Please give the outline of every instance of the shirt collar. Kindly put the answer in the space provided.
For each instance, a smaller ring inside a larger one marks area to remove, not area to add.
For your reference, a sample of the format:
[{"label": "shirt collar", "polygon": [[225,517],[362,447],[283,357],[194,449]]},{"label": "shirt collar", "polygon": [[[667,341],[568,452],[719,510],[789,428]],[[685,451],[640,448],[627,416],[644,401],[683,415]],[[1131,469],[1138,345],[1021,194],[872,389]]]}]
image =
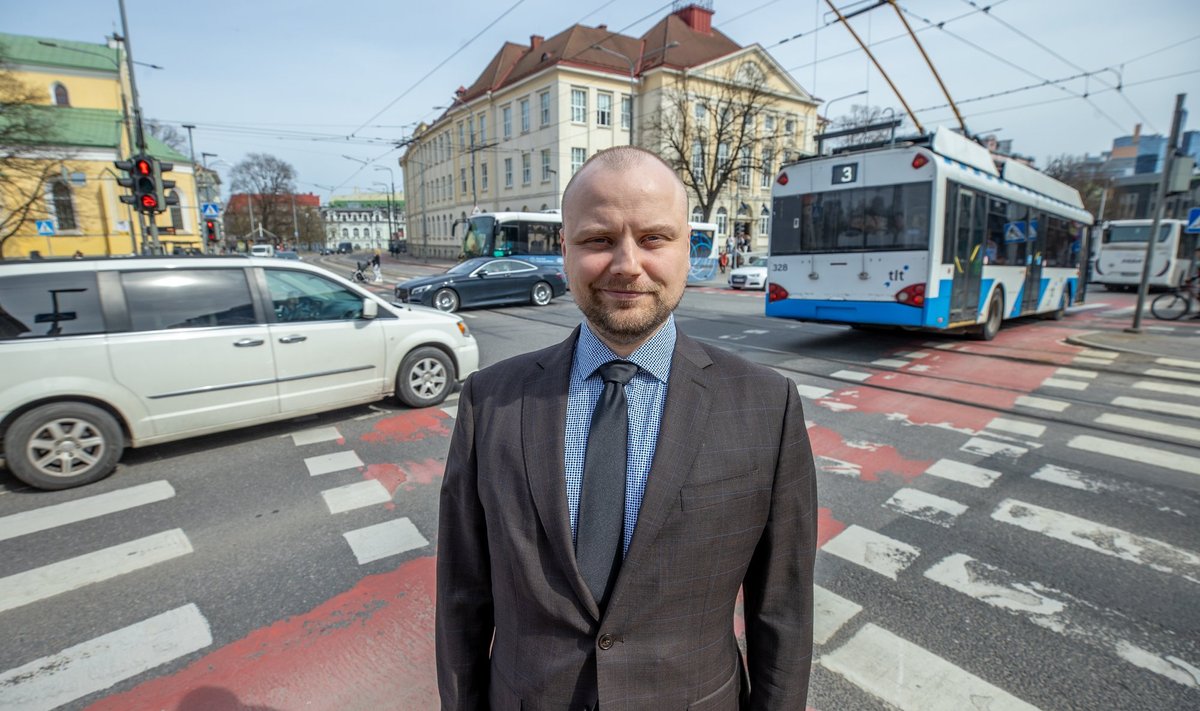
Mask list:
[{"label": "shirt collar", "polygon": [[676,340],[676,328],[673,313],[647,342],[643,344],[625,359],[618,356],[594,334],[585,319],[582,326],[575,351],[575,366],[583,378],[590,377],[598,367],[612,360],[628,360],[664,384],[669,380],[670,364]]}]

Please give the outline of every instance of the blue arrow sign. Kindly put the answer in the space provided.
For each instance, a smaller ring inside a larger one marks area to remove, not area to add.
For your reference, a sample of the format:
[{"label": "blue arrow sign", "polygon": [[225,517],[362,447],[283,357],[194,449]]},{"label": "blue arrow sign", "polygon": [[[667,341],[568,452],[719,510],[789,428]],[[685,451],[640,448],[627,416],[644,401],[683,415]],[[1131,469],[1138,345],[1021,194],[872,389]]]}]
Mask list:
[{"label": "blue arrow sign", "polygon": [[1200,233],[1200,207],[1194,207],[1189,210],[1187,221],[1186,233],[1195,234]]},{"label": "blue arrow sign", "polygon": [[37,220],[36,223],[37,234],[40,236],[50,236],[55,235],[56,232],[53,220]]},{"label": "blue arrow sign", "polygon": [[210,202],[206,203],[201,203],[201,209],[202,215],[207,218],[214,218],[219,217],[220,213],[219,206],[215,203]]}]

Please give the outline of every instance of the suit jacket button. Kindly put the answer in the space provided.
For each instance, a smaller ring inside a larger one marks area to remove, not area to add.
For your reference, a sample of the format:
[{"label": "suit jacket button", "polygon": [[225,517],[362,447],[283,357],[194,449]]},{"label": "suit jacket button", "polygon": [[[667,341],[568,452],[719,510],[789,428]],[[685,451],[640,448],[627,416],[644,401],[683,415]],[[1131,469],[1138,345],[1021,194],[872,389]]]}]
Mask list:
[{"label": "suit jacket button", "polygon": [[598,645],[601,650],[608,650],[612,648],[614,642],[613,637],[609,634],[604,634],[600,636],[598,641]]}]

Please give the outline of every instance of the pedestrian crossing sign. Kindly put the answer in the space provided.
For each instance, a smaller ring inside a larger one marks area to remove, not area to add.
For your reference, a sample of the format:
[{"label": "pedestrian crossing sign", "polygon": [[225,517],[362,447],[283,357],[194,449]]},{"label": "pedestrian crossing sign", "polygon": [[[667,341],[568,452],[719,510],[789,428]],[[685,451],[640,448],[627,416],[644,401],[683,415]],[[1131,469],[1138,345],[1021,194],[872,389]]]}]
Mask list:
[{"label": "pedestrian crossing sign", "polygon": [[1185,232],[1191,234],[1196,234],[1200,233],[1200,207],[1192,207],[1189,212]]},{"label": "pedestrian crossing sign", "polygon": [[37,234],[40,236],[52,236],[56,233],[53,220],[46,219],[48,220],[36,220],[36,226]]},{"label": "pedestrian crossing sign", "polygon": [[219,206],[215,203],[211,202],[201,203],[201,212],[204,218],[214,218],[219,217],[220,213]]}]

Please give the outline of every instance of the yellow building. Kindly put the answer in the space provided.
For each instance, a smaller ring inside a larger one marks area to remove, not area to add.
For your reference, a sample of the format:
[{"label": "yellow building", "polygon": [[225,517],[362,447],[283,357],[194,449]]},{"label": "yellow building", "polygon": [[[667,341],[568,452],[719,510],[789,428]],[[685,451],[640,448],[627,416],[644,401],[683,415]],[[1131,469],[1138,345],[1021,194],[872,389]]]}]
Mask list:
[{"label": "yellow building", "polygon": [[[129,190],[117,185],[114,161],[131,155],[135,138],[130,106],[130,86],[122,49],[116,41],[107,45],[0,33],[0,54],[7,62],[6,70],[32,94],[37,113],[44,116],[46,130],[18,151],[33,171],[9,171],[0,184],[0,216],[8,218],[1,236],[0,258],[69,257],[79,252],[87,256],[122,255],[145,251],[170,253],[177,248],[202,247],[198,226],[193,173],[188,159],[148,134],[144,137],[148,153],[175,166],[164,178],[175,180],[179,205],[155,216],[160,238],[157,245],[150,240],[150,231],[138,222],[144,218],[118,199]],[[10,219],[25,203],[30,205],[25,219]],[[6,145],[5,155],[14,152]]]}]

